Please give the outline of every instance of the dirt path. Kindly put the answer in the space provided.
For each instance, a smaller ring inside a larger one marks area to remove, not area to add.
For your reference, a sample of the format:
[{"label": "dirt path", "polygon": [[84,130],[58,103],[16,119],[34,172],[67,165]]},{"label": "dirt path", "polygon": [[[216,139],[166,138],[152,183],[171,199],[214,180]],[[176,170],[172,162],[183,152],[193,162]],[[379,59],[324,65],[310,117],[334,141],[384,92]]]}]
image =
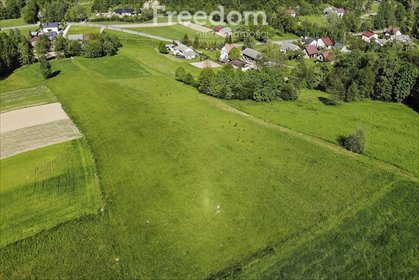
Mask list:
[{"label": "dirt path", "polygon": [[239,110],[227,104],[220,100],[214,100],[216,106],[221,109],[241,116],[253,122],[263,126],[271,128],[286,134],[294,136],[309,142],[318,146],[320,146],[330,150],[335,153],[343,155],[352,158],[361,162],[388,172],[401,177],[406,178],[415,182],[419,181],[417,177],[413,174],[409,172],[388,163],[367,156],[354,153],[334,144],[321,139],[272,123],[258,118],[245,112]]},{"label": "dirt path", "polygon": [[60,103],[54,103],[50,104],[38,106],[16,110],[0,114],[0,133],[2,134],[8,132],[25,128],[33,126],[38,125],[44,124],[56,121],[69,119],[69,118],[62,108]]}]

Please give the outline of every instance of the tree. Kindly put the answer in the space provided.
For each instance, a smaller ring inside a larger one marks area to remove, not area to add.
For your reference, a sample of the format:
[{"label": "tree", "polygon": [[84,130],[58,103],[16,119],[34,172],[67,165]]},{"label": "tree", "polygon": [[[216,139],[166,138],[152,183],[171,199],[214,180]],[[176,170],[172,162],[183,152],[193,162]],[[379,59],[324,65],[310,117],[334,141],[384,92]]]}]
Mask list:
[{"label": "tree", "polygon": [[56,54],[57,52],[59,57],[64,57],[66,56],[67,44],[67,39],[66,39],[61,35],[57,37],[54,43],[54,47]]},{"label": "tree", "polygon": [[19,60],[21,65],[32,64],[34,59],[32,47],[30,43],[26,40],[25,40],[18,44],[19,56]]},{"label": "tree", "polygon": [[167,48],[163,42],[160,42],[158,48],[160,53],[164,54],[168,54],[169,52]]},{"label": "tree", "polygon": [[364,132],[362,129],[358,128],[354,133],[343,139],[342,143],[345,148],[350,151],[360,154],[364,152],[366,143],[366,137]]},{"label": "tree", "polygon": [[404,62],[399,70],[396,75],[397,75],[395,79],[397,81],[393,88],[393,92],[394,100],[398,102],[402,102],[411,94],[415,84],[418,78],[418,71],[416,67],[410,63]]},{"label": "tree", "polygon": [[198,49],[200,47],[200,43],[198,35],[197,37],[196,35],[193,43],[193,47],[194,49]]},{"label": "tree", "polygon": [[231,60],[235,60],[240,58],[241,54],[241,52],[239,48],[235,47],[233,48],[232,48],[229,54],[229,59]]},{"label": "tree", "polygon": [[85,46],[85,47],[82,53],[83,55],[84,56],[90,58],[102,57],[104,55],[103,46],[102,46],[100,41],[98,40],[89,40]]},{"label": "tree", "polygon": [[352,101],[359,100],[359,95],[360,95],[359,91],[359,87],[357,81],[353,81],[347,90],[346,95],[344,99],[344,101],[348,102]]},{"label": "tree", "polygon": [[198,78],[198,89],[201,93],[208,94],[209,94],[209,92],[212,80],[215,78],[215,74],[213,70],[210,68],[205,68],[200,74]]},{"label": "tree", "polygon": [[175,74],[175,79],[179,81],[185,81],[186,73],[185,69],[182,67],[180,67],[176,69]]},{"label": "tree", "polygon": [[26,5],[22,10],[21,12],[24,20],[28,23],[33,23],[37,22],[38,18],[39,7],[38,6],[36,0],[28,0],[26,3]]},{"label": "tree", "polygon": [[45,35],[41,35],[35,46],[36,53],[38,57],[39,57],[48,53],[50,49],[50,43],[49,39]]},{"label": "tree", "polygon": [[69,41],[69,42],[66,47],[66,56],[77,56],[81,54],[82,50],[82,48],[79,41]]},{"label": "tree", "polygon": [[182,40],[182,44],[187,45],[189,45],[190,41],[190,40],[187,34],[185,32],[183,39]]},{"label": "tree", "polygon": [[51,70],[51,66],[50,64],[44,55],[42,55],[39,59],[41,72],[44,78],[45,79],[49,79],[47,78],[51,77],[52,72]]},{"label": "tree", "polygon": [[87,19],[88,18],[88,14],[86,10],[86,9],[79,5],[76,5],[67,10],[67,11],[65,14],[65,20],[68,21],[83,21]]},{"label": "tree", "polygon": [[292,83],[287,83],[283,85],[282,90],[280,96],[281,99],[286,100],[297,100],[298,98],[298,91]]},{"label": "tree", "polygon": [[18,48],[15,42],[4,32],[0,32],[0,76],[3,76],[8,74],[13,71],[13,70],[19,66],[19,55]]}]

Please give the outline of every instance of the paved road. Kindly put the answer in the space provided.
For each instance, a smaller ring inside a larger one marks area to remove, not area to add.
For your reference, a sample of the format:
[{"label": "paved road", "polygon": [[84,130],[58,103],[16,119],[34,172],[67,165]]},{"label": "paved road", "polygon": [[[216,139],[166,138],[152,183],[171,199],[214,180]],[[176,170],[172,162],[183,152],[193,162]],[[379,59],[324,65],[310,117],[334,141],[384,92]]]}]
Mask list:
[{"label": "paved road", "polygon": [[[174,41],[173,40],[173,39],[166,38],[149,34],[142,32],[131,30],[117,26],[98,24],[86,22],[82,22],[84,23],[68,23],[68,25],[83,26],[88,26],[95,27],[112,30],[118,31],[126,33],[140,36],[161,41],[170,42]],[[124,26],[129,26],[131,27],[133,25],[126,25]]]}]

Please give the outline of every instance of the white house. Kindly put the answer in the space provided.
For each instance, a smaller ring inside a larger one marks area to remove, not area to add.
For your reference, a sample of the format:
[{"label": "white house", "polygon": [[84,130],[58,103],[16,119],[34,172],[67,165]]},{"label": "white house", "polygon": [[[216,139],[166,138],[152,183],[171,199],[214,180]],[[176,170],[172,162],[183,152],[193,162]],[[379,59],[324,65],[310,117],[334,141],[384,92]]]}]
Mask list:
[{"label": "white house", "polygon": [[368,43],[373,39],[375,40],[378,39],[378,34],[373,33],[375,32],[369,31],[367,31],[362,34],[362,40]]},{"label": "white house", "polygon": [[183,57],[186,59],[194,59],[197,55],[195,51],[191,48],[187,46],[180,43],[176,43],[179,44],[173,48],[174,52],[173,50],[174,55]]},{"label": "white house", "polygon": [[221,53],[219,59],[221,61],[227,61],[230,53],[233,48],[237,48],[237,46],[233,44],[225,44],[221,50]]},{"label": "white house", "polygon": [[51,32],[55,32],[58,33],[59,31],[59,24],[57,22],[54,22],[50,23],[44,23],[43,26],[43,33]]}]

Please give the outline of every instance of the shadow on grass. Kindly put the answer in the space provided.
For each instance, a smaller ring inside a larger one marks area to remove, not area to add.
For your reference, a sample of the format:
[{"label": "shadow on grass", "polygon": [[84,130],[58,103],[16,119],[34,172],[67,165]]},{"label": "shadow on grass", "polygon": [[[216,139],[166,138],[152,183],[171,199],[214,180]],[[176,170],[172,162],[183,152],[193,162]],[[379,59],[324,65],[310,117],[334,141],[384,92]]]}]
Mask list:
[{"label": "shadow on grass", "polygon": [[345,143],[347,139],[347,136],[342,135],[338,135],[337,139],[336,139],[338,143],[341,147],[345,148]]},{"label": "shadow on grass", "polygon": [[318,97],[319,101],[328,106],[332,106],[337,105],[336,101],[333,100],[329,98],[322,97]]},{"label": "shadow on grass", "polygon": [[58,71],[55,71],[52,73],[51,74],[48,78],[49,79],[53,78],[57,76],[61,73],[61,70],[56,70]]}]

